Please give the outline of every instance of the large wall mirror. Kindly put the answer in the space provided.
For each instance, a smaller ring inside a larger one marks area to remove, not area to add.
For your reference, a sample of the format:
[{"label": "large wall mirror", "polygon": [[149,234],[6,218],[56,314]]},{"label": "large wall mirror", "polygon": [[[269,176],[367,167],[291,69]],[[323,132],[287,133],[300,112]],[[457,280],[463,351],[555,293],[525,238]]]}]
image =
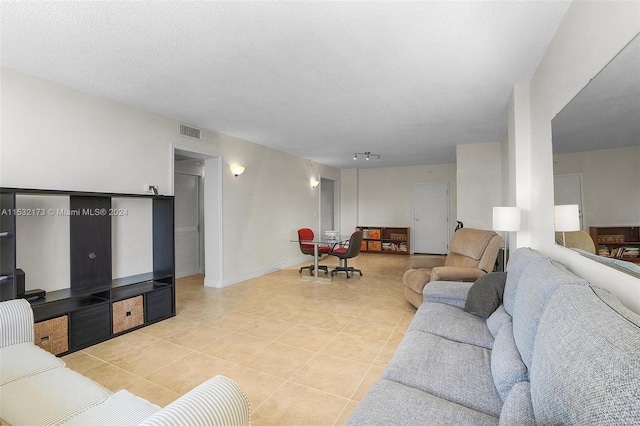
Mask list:
[{"label": "large wall mirror", "polygon": [[[583,255],[640,277],[640,260],[632,257],[633,251],[627,253],[624,260],[613,261],[608,257],[600,256],[615,249],[625,233],[625,243],[635,238],[636,247],[640,247],[640,237],[637,232],[640,227],[640,35],[638,35],[563,108],[552,121],[552,139],[553,143],[555,204],[578,204],[580,208],[580,225],[582,232],[564,240],[567,247],[576,249]],[[601,238],[592,235],[601,227]],[[563,240],[557,236],[556,241],[561,245]],[[589,248],[589,242],[593,242],[593,248]]]}]

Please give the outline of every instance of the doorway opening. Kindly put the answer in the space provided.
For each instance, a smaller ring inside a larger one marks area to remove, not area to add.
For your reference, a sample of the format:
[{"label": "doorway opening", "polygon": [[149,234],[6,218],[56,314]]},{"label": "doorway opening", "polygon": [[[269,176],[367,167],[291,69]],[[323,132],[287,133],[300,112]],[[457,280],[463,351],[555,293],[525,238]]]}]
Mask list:
[{"label": "doorway opening", "polygon": [[324,231],[334,231],[340,229],[338,217],[339,219],[339,190],[337,181],[330,179],[321,177],[320,190],[319,211],[320,209],[319,227],[320,235],[322,235]]},{"label": "doorway opening", "polygon": [[175,199],[176,278],[197,274],[204,274],[204,286],[223,287],[222,254],[222,184],[221,157],[185,147],[174,147],[173,191]]}]

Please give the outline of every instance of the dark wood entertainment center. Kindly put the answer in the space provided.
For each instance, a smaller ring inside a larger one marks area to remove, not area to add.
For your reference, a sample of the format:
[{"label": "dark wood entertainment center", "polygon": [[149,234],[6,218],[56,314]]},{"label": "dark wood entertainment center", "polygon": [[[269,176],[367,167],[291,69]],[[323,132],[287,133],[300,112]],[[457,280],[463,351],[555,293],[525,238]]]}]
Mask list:
[{"label": "dark wood entertainment center", "polygon": [[[123,333],[175,316],[175,283],[174,200],[172,196],[6,188],[0,188],[0,301],[23,297],[29,299],[34,312],[36,344],[57,355],[70,353],[109,339]],[[18,276],[16,268],[16,236],[20,231],[16,226],[16,216],[21,215],[46,215],[48,211],[35,209],[21,210],[16,203],[16,197],[23,194],[33,196],[60,196],[69,198],[69,218],[70,282],[68,288],[47,292],[45,297],[32,300],[26,295],[18,295]],[[145,273],[114,279],[112,275],[112,199],[133,197],[152,200],[152,229],[153,265],[152,270]]]}]

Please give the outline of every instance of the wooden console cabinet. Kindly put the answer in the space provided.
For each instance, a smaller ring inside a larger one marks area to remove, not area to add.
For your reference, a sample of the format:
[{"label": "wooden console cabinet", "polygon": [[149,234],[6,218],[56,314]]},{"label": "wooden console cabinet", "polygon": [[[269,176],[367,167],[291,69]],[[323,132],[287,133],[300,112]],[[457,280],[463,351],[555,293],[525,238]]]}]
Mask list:
[{"label": "wooden console cabinet", "polygon": [[[23,213],[16,206],[16,198],[19,194],[69,197],[69,218],[70,282],[68,288],[47,292],[44,299],[30,300],[34,313],[36,344],[57,355],[63,355],[109,339],[117,335],[175,316],[175,294],[174,261],[175,256],[174,229],[174,198],[170,196],[102,193],[6,188],[0,188],[0,300],[9,300],[21,297],[18,293],[16,266],[16,236],[21,232],[16,227],[16,216]],[[114,279],[112,275],[112,216],[110,212],[113,198],[124,198],[129,197],[151,199],[152,217],[148,218],[152,223],[153,269],[146,273]]]},{"label": "wooden console cabinet", "polygon": [[406,227],[392,227],[370,226],[359,226],[356,228],[363,231],[363,240],[361,250],[363,252],[372,252],[394,254],[401,254],[406,255],[410,254],[410,228]]}]

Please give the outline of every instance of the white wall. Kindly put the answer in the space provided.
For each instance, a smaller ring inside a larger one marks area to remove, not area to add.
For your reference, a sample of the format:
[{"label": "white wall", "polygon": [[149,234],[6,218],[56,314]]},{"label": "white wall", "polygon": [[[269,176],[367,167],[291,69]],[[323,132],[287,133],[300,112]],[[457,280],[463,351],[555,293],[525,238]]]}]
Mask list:
[{"label": "white wall", "polygon": [[589,226],[640,226],[640,190],[638,186],[640,179],[640,146],[579,152],[567,154],[559,154],[554,156],[554,175],[573,174],[578,174],[582,175],[583,211],[584,227],[588,231]]},{"label": "white wall", "polygon": [[[0,186],[10,187],[126,193],[143,193],[145,183],[157,185],[161,194],[172,195],[173,165],[173,148],[192,149],[208,156],[223,158],[216,172],[221,176],[222,206],[209,206],[221,209],[223,232],[221,250],[224,254],[222,265],[223,275],[215,280],[224,285],[262,274],[303,259],[296,244],[290,242],[299,227],[308,226],[314,229],[318,226],[318,193],[308,185],[310,176],[321,176],[336,180],[340,179],[340,171],[227,135],[218,134],[218,144],[192,140],[178,135],[178,121],[85,93],[41,79],[3,68],[1,74],[1,135]],[[139,257],[117,256],[116,271],[131,271],[140,268]],[[56,247],[57,257],[51,259],[51,264],[68,263],[68,245]],[[245,173],[238,177],[231,175],[228,163],[239,163],[247,167]],[[127,249],[148,253],[148,243],[140,242]],[[217,191],[217,177],[210,174],[207,191]],[[145,230],[139,236],[131,236],[131,241],[145,241]],[[37,235],[27,243],[40,244]]]},{"label": "white wall", "polygon": [[340,194],[340,235],[348,235],[359,225],[358,210],[358,169],[345,169],[341,171],[339,196]]},{"label": "white wall", "polygon": [[[70,225],[69,216],[70,202],[68,196],[42,196],[20,195],[16,197],[16,207],[33,211],[46,211],[47,215],[23,216],[16,216],[16,227],[22,231],[16,235],[16,267],[23,270],[25,274],[25,290],[39,289],[50,291],[68,288],[70,280],[70,264],[69,241]],[[61,245],[66,250],[60,250]]]},{"label": "white wall", "polygon": [[1,186],[45,189],[82,190],[104,192],[141,193],[145,183],[157,185],[161,194],[171,194],[170,176],[167,172],[170,161],[169,143],[177,138],[175,121],[102,98],[3,68],[1,73],[2,91],[2,166],[0,180]]},{"label": "white wall", "polygon": [[508,206],[502,202],[502,177],[501,142],[458,145],[456,154],[457,168],[457,220],[463,222],[465,227],[480,229],[492,229],[493,219],[493,206]]},{"label": "white wall", "polygon": [[[571,270],[594,284],[610,290],[628,306],[640,313],[640,280],[584,258],[572,251],[554,244],[553,216],[553,166],[551,132],[551,120],[640,30],[640,2],[574,1],[568,10],[561,25],[528,87],[514,90],[516,101],[509,104],[510,116],[522,114],[523,109],[529,109],[527,121],[515,123],[515,130],[529,129],[528,134],[516,139],[513,147],[516,158],[522,150],[530,167],[530,186],[516,185],[518,205],[526,210],[525,228],[522,233],[530,233],[531,246],[544,252],[561,261]],[[519,104],[519,98],[528,98],[529,102]],[[519,235],[518,246],[525,245]]]},{"label": "white wall", "polygon": [[366,169],[351,169],[342,171],[341,184],[341,233],[346,234],[352,232],[356,225],[369,226],[396,226],[409,227],[413,226],[413,183],[436,183],[445,182],[449,183],[450,193],[451,233],[455,227],[457,215],[456,202],[456,164],[450,164],[440,165]]}]

